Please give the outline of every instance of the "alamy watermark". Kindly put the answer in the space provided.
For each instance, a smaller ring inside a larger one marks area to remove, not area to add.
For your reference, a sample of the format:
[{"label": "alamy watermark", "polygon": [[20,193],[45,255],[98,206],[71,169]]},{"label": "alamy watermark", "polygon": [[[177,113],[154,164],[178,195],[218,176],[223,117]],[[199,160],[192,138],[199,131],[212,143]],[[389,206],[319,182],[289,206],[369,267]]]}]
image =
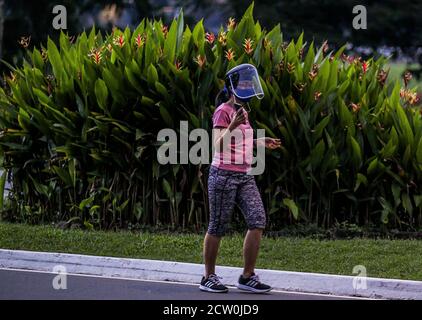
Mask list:
[{"label": "alamy watermark", "polygon": [[354,5],[352,12],[356,15],[353,20],[352,24],[354,29],[358,30],[362,29],[366,30],[367,28],[367,10],[365,6],[363,5],[356,5],[355,7]]},{"label": "alamy watermark", "polygon": [[53,273],[57,273],[57,275],[53,278],[52,285],[55,290],[66,290],[67,288],[67,270],[65,266],[61,265],[56,265],[53,269]]},{"label": "alamy watermark", "polygon": [[[157,160],[161,165],[172,164],[210,164],[210,148],[212,152],[213,163],[217,162],[221,164],[251,164],[251,169],[247,174],[254,175],[258,175],[263,173],[265,169],[265,143],[256,143],[256,154],[253,153],[254,137],[254,129],[248,129],[242,130],[237,128],[224,135],[223,142],[216,147],[214,142],[220,129],[213,129],[211,138],[207,130],[200,128],[195,129],[189,132],[188,121],[181,121],[179,128],[180,138],[175,130],[168,128],[160,130],[157,136],[157,142],[164,142],[159,148],[157,154]],[[255,142],[265,138],[265,129],[257,129]]]},{"label": "alamy watermark", "polygon": [[67,28],[67,10],[65,6],[61,5],[57,5],[53,7],[53,9],[52,13],[56,15],[53,20],[52,23],[53,28],[57,30],[61,30],[59,29],[66,30]]},{"label": "alamy watermark", "polygon": [[367,288],[367,271],[365,266],[361,265],[355,265],[352,271],[354,275],[355,273],[356,275],[353,279],[353,289],[356,290],[366,290]]}]

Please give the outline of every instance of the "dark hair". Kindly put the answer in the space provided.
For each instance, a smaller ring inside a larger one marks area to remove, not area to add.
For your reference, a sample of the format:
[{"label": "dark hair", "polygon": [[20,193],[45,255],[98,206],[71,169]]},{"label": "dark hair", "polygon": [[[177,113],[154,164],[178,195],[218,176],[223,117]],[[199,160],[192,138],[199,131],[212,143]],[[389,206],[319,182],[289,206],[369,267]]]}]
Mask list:
[{"label": "dark hair", "polygon": [[226,79],[225,86],[217,95],[215,101],[215,107],[217,107],[223,103],[228,101],[230,99],[231,95],[231,93],[229,89],[228,88],[230,87],[230,83],[228,79]]},{"label": "dark hair", "polygon": [[227,102],[230,98],[231,96],[229,92],[226,88],[223,88],[217,95],[215,101],[215,107],[217,107],[221,105],[222,103]]}]

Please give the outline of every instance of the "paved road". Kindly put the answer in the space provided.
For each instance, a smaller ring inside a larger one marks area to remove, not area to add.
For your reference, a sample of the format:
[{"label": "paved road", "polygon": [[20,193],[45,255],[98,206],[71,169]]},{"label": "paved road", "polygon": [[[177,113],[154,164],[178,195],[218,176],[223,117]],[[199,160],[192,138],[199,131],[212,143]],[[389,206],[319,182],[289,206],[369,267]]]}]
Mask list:
[{"label": "paved road", "polygon": [[340,297],[336,297],[324,295],[302,294],[274,291],[267,294],[253,294],[240,291],[235,288],[231,288],[228,294],[217,294],[202,292],[199,290],[197,285],[163,282],[146,281],[75,275],[67,275],[66,284],[68,289],[64,290],[55,290],[53,287],[53,281],[58,274],[52,273],[4,269],[0,269],[0,300],[6,299],[10,300],[21,299],[80,299],[84,300],[88,299],[137,300],[247,300],[318,300],[343,299]]}]

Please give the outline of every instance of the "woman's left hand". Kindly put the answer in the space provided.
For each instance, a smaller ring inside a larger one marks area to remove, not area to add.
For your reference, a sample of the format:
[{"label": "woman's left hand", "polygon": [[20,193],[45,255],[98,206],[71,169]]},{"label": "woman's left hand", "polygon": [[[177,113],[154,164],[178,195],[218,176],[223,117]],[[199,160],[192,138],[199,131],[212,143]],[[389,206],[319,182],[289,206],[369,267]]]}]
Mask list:
[{"label": "woman's left hand", "polygon": [[261,144],[264,143],[266,148],[271,149],[275,149],[281,147],[281,140],[279,139],[277,139],[267,137],[263,138],[257,139],[257,143]]},{"label": "woman's left hand", "polygon": [[275,149],[279,147],[281,147],[281,141],[280,139],[268,138],[269,137],[265,138],[265,147],[269,149]]}]

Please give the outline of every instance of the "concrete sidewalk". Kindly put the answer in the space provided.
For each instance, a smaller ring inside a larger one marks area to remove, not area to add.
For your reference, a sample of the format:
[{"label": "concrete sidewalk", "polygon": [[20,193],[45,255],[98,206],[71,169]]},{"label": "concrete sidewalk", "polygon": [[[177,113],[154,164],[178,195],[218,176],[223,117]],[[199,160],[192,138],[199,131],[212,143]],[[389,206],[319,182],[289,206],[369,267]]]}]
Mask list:
[{"label": "concrete sidewalk", "polygon": [[[0,268],[9,268],[25,270],[53,271],[56,266],[64,266],[68,273],[75,274],[92,275],[133,279],[169,281],[189,283],[199,283],[203,272],[203,265],[198,264],[151,260],[120,258],[105,257],[70,254],[9,250],[0,249]],[[263,281],[271,284],[275,289],[288,291],[327,294],[342,296],[356,296],[372,298],[397,299],[422,299],[422,281],[414,281],[374,278],[358,278],[351,276],[345,276],[257,269],[257,273]],[[234,267],[217,267],[216,273],[223,278],[222,282],[230,286],[235,286],[242,269]]]}]

